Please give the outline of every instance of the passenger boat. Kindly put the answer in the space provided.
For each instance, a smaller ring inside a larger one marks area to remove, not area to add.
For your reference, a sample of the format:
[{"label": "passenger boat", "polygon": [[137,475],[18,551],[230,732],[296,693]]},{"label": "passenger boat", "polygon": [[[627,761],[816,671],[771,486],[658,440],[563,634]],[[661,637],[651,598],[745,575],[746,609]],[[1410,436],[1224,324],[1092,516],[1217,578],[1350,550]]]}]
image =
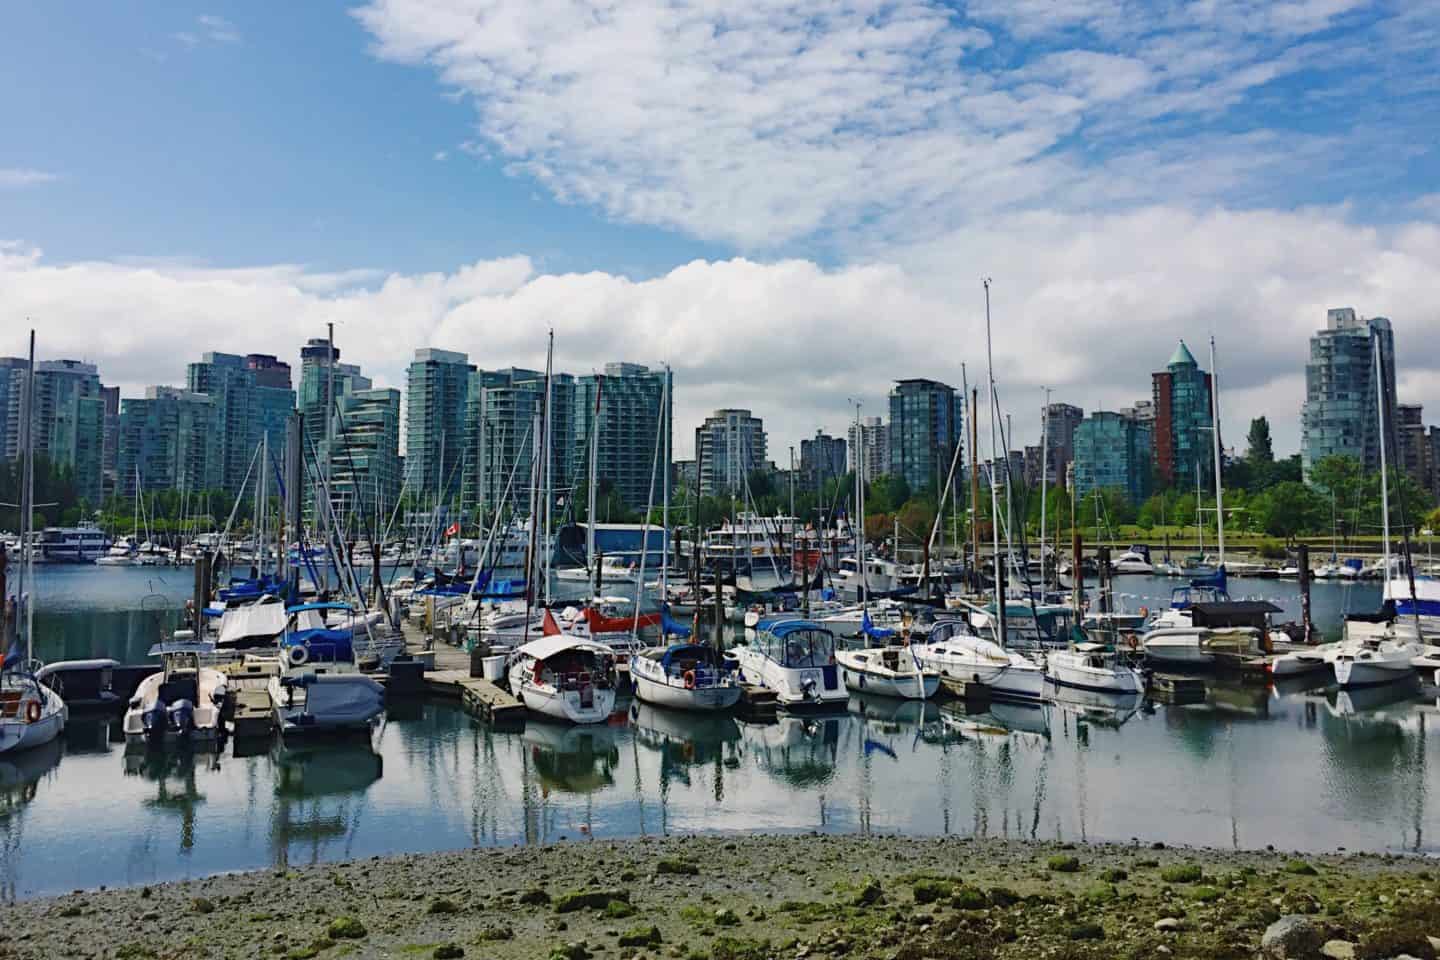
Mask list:
[{"label": "passenger boat", "polygon": [[225,675],[214,668],[202,666],[201,656],[214,650],[213,644],[195,642],[185,631],[152,647],[148,655],[161,658],[161,670],[143,679],[130,700],[122,721],[122,727],[128,745],[160,745],[166,743],[217,740],[221,730],[221,715],[228,688]]},{"label": "passenger boat", "polygon": [[934,622],[925,643],[911,646],[916,656],[926,668],[958,681],[975,682],[987,687],[995,697],[1026,700],[1040,700],[1044,693],[1044,669],[1041,664],[992,640],[974,634],[972,626],[967,621],[948,619]]},{"label": "passenger boat", "polygon": [[616,697],[613,675],[614,651],[603,643],[554,632],[527,643],[511,653],[508,662],[508,679],[510,691],[528,710],[556,719],[578,724],[602,723],[613,713]]},{"label": "passenger boat", "polygon": [[110,539],[96,524],[87,522],[73,527],[47,527],[39,534],[34,560],[38,563],[92,563],[106,554],[110,546]]},{"label": "passenger boat", "polygon": [[924,666],[910,647],[889,646],[857,650],[840,650],[835,653],[836,662],[840,666],[842,680],[851,691],[904,699],[924,700],[934,696],[939,686],[940,672]]},{"label": "passenger boat", "polygon": [[844,705],[849,695],[840,680],[835,657],[835,639],[832,632],[817,622],[801,619],[765,619],[759,623],[752,639],[731,649],[728,656],[738,663],[742,681],[776,691],[778,705],[789,709]]},{"label": "passenger boat", "polygon": [[630,674],[636,697],[641,700],[659,706],[682,710],[712,712],[728,710],[738,702],[742,691],[735,678],[710,646],[686,642],[640,650],[630,657]]}]

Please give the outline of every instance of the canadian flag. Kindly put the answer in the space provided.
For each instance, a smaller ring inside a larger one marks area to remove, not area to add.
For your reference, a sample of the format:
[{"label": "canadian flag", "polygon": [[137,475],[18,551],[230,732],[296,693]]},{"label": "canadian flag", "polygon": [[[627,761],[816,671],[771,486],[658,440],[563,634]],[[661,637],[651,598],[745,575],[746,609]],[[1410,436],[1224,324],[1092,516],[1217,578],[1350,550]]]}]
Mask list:
[{"label": "canadian flag", "polygon": [[461,527],[459,522],[457,521],[447,528],[444,535],[448,537],[457,535],[460,531]]},{"label": "canadian flag", "polygon": [[547,636],[551,636],[558,635],[562,632],[551,611],[547,609],[544,616],[542,626],[542,635]]}]

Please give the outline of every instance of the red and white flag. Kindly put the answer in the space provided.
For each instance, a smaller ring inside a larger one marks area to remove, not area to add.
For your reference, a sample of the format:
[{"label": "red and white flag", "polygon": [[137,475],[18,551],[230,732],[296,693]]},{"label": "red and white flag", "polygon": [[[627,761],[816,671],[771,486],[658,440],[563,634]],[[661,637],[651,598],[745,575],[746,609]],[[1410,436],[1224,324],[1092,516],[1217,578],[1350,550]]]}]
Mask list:
[{"label": "red and white flag", "polygon": [[551,636],[558,635],[562,632],[551,611],[547,609],[543,618],[542,631],[542,635],[547,636]]},{"label": "red and white flag", "polygon": [[457,521],[447,528],[444,535],[448,537],[459,534],[461,527],[459,522]]}]

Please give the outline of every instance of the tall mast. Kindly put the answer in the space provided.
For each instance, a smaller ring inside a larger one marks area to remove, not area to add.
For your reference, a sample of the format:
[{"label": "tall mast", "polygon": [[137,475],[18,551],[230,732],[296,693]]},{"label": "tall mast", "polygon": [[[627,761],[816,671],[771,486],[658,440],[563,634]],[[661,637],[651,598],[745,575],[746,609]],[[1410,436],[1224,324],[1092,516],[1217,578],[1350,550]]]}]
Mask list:
[{"label": "tall mast", "polygon": [[552,328],[548,335],[545,389],[543,450],[544,454],[544,473],[542,481],[544,499],[543,510],[543,536],[540,547],[543,552],[544,602],[547,607],[550,602],[550,575],[553,550],[550,545],[553,493],[553,354],[554,334]]},{"label": "tall mast", "polygon": [[16,596],[18,604],[23,604],[26,658],[27,662],[33,658],[33,605],[26,593],[28,582],[33,571],[33,515],[33,389],[35,366],[35,333],[33,328],[30,332],[27,372],[21,407],[21,429],[23,460],[23,470],[20,478],[21,550]]},{"label": "tall mast", "polygon": [[983,280],[985,299],[987,358],[987,375],[990,392],[991,452],[990,483],[992,507],[992,520],[994,591],[998,629],[995,637],[1002,646],[1006,642],[1005,599],[1001,585],[1003,568],[999,553],[999,506],[996,488],[995,464],[998,453],[996,436],[998,413],[998,399],[993,372],[993,356],[990,299],[990,277]]},{"label": "tall mast", "polygon": [[[322,476],[322,493],[328,497],[331,477],[331,462],[333,447],[333,424],[335,357],[333,322],[328,322],[327,327],[327,375],[324,408],[325,448]],[[324,573],[324,591],[329,594],[330,562],[326,562],[321,565]],[[317,511],[317,518],[329,528],[331,510]],[[325,540],[328,554],[334,549],[334,538],[332,530]],[[331,557],[334,562],[338,563],[338,559]]]},{"label": "tall mast", "polygon": [[1048,468],[1048,426],[1049,388],[1042,388],[1042,458],[1040,480],[1041,517],[1040,522],[1039,550],[1041,569],[1040,577],[1042,592],[1045,588],[1046,578],[1045,537],[1046,533]]},{"label": "tall mast", "polygon": [[[671,431],[668,427],[672,423],[669,416],[671,373],[670,367],[666,363],[661,412],[664,450],[662,523],[663,531],[662,562],[660,577],[660,598],[662,605],[668,601],[669,528],[670,484],[672,467],[671,454]],[[648,545],[648,528],[644,535]],[[646,521],[647,527],[649,521],[647,516]]]},{"label": "tall mast", "polygon": [[[855,511],[858,523],[855,531],[857,571],[860,576],[860,600],[863,608],[868,596],[868,573],[865,564],[864,521],[864,486],[862,462],[858,457],[855,482]],[[861,451],[865,450],[864,428],[861,421],[861,402],[856,400],[856,430],[857,442]]]},{"label": "tall mast", "polygon": [[1216,506],[1217,516],[1217,541],[1219,561],[1218,568],[1223,571],[1225,558],[1224,522],[1221,449],[1219,432],[1220,424],[1218,374],[1215,357],[1215,341],[1212,335],[1210,341],[1212,421],[1212,440],[1214,460]]},{"label": "tall mast", "polygon": [[1387,587],[1382,592],[1382,599],[1388,590],[1391,573],[1390,554],[1390,524],[1388,498],[1387,454],[1385,439],[1386,412],[1384,398],[1383,374],[1381,360],[1381,348],[1378,331],[1372,331],[1371,341],[1374,358],[1377,409],[1378,413],[1382,504],[1382,530],[1383,576]]},{"label": "tall mast", "polygon": [[592,603],[598,590],[596,583],[599,573],[595,555],[595,535],[597,491],[597,464],[599,444],[599,420],[604,377],[598,374],[596,378],[595,403],[592,411],[589,464],[587,520],[587,548],[586,559],[592,590]]}]

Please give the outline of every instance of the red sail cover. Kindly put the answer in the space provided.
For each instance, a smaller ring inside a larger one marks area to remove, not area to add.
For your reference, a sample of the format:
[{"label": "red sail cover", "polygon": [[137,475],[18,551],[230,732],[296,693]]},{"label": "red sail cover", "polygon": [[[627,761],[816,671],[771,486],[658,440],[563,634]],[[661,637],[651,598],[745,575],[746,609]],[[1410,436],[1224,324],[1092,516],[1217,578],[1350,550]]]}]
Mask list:
[{"label": "red sail cover", "polygon": [[639,615],[638,617],[605,617],[593,608],[587,607],[584,612],[591,634],[627,632],[649,626],[657,626],[661,621],[661,615],[658,611]]},{"label": "red sail cover", "polygon": [[562,632],[551,611],[547,609],[543,618],[542,631],[542,635],[547,636],[559,635]]}]

